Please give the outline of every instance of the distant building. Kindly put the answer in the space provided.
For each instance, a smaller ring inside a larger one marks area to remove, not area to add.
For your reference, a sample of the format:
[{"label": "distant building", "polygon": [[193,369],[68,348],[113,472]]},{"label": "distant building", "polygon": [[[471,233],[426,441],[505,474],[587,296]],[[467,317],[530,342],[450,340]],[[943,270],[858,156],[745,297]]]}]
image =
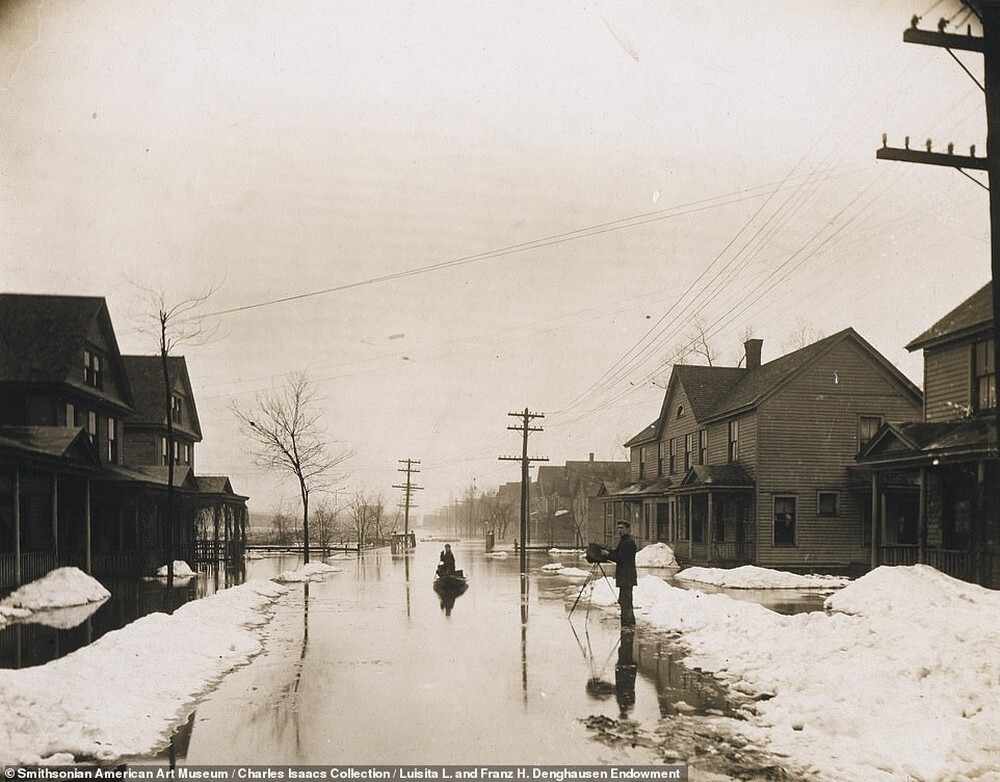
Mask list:
[{"label": "distant building", "polygon": [[725,566],[747,564],[789,569],[865,569],[871,563],[870,484],[856,472],[856,457],[886,420],[905,419],[921,411],[921,392],[853,329],[847,329],[767,363],[761,363],[762,340],[752,339],[745,343],[746,364],[743,368],[678,365],[673,368],[658,418],[627,443],[631,456],[631,481],[627,485],[602,489],[607,529],[619,518],[632,522],[633,535],[642,542],[662,541],[671,545],[681,563]]},{"label": "distant building", "polygon": [[992,284],[986,285],[907,345],[907,350],[923,350],[925,395],[922,417],[889,420],[876,432],[858,459],[872,474],[872,566],[926,563],[950,575],[1000,589],[1000,526],[997,521],[1000,504],[1000,463],[998,459],[994,354],[995,331],[992,313]]},{"label": "distant building", "polygon": [[[169,357],[171,393],[168,409],[160,357],[121,355],[104,298],[97,297],[0,294],[0,590],[37,578],[56,566],[73,565],[97,576],[141,575],[165,564],[171,532],[175,558],[193,561],[217,551],[221,557],[241,554],[246,522],[246,496],[235,494],[227,478],[194,475],[194,444],[203,439],[184,358]],[[168,492],[167,413],[173,415],[174,492]],[[219,536],[199,539],[199,533],[218,528]],[[167,523],[170,494],[173,498],[173,524]]]},{"label": "distant building", "polygon": [[602,484],[627,482],[630,471],[630,462],[594,460],[594,454],[590,452],[588,460],[568,461],[563,465],[540,465],[531,497],[533,507],[531,541],[537,545],[581,547],[591,541],[605,539],[603,505],[597,500]]}]

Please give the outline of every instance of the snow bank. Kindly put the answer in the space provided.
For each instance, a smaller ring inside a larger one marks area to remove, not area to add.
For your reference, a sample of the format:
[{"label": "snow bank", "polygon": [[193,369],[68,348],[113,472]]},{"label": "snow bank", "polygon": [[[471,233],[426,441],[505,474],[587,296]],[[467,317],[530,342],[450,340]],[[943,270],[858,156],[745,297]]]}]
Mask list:
[{"label": "snow bank", "polygon": [[[173,564],[174,576],[180,578],[187,578],[197,576],[197,572],[190,567],[187,562],[179,560],[175,560]],[[160,577],[168,577],[168,566],[164,565],[157,570],[156,575]]]},{"label": "snow bank", "polygon": [[818,574],[802,575],[747,565],[731,569],[696,567],[687,568],[677,573],[675,578],[694,582],[712,584],[720,587],[744,589],[838,589],[850,583],[850,578]]},{"label": "snow bank", "polygon": [[[708,594],[676,588],[650,576],[641,577],[634,596],[640,621],[680,634],[680,643],[688,649],[687,664],[713,673],[735,692],[747,695],[746,720],[730,720],[731,728],[799,770],[825,780],[952,782],[956,780],[1000,780],[1000,624],[1000,594],[950,578],[926,566],[878,568],[826,600],[828,611],[785,616],[721,594]],[[613,606],[616,589],[603,579],[587,587],[594,603]]]},{"label": "snow bank", "polygon": [[678,564],[675,558],[674,553],[670,546],[664,543],[655,543],[646,546],[636,553],[636,567],[672,567]]},{"label": "snow bank", "polygon": [[253,581],[186,604],[172,614],[150,614],[76,652],[42,666],[18,670],[0,670],[0,766],[47,763],[62,764],[77,759],[111,760],[126,755],[148,753],[166,738],[194,700],[211,683],[261,650],[260,642],[250,628],[266,621],[265,607],[287,591],[269,581]]},{"label": "snow bank", "polygon": [[589,571],[574,567],[567,567],[560,563],[549,563],[540,568],[543,574],[548,575],[557,575],[567,577],[588,577]]},{"label": "snow bank", "polygon": [[77,606],[104,601],[110,597],[110,592],[95,579],[76,567],[61,567],[51,571],[43,577],[21,587],[0,601],[0,606],[23,609],[31,611]]},{"label": "snow bank", "polygon": [[341,568],[321,562],[311,562],[296,569],[284,571],[271,579],[279,583],[298,583],[308,581],[316,580],[330,573],[337,573],[342,572]]}]

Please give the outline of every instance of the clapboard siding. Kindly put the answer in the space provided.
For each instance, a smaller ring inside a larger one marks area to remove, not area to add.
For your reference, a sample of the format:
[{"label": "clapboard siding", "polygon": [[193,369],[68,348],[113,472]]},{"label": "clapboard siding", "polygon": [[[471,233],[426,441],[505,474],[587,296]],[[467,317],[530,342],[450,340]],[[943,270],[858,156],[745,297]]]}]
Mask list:
[{"label": "clapboard siding", "polygon": [[959,415],[960,411],[971,406],[972,347],[966,344],[954,344],[926,350],[924,355],[925,411],[925,420],[932,423],[955,420]]},{"label": "clapboard siding", "polygon": [[[920,405],[908,394],[853,341],[843,341],[758,407],[757,477],[758,565],[846,564],[866,561],[870,553],[862,545],[863,496],[852,495],[848,487],[848,467],[854,464],[858,448],[858,416],[875,415],[884,420],[912,420],[920,417]],[[796,545],[774,545],[773,504],[775,496],[796,497]],[[836,491],[839,508],[836,516],[819,516],[818,493]]]}]

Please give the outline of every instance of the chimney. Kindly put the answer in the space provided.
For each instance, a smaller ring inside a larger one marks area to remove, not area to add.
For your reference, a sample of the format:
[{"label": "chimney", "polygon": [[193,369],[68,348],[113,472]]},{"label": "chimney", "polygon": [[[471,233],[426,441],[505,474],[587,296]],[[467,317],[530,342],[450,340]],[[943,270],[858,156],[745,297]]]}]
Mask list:
[{"label": "chimney", "polygon": [[589,455],[589,460],[590,462],[594,462],[594,452],[590,452]]},{"label": "chimney", "polygon": [[761,364],[762,339],[748,339],[744,343],[746,362],[746,368],[749,370],[760,368]]}]

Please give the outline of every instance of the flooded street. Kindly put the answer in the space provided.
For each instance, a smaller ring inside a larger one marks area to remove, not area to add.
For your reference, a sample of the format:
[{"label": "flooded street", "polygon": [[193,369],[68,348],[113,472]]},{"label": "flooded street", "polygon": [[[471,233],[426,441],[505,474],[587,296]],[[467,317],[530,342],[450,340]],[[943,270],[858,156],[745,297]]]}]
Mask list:
[{"label": "flooded street", "polygon": [[[480,545],[456,544],[457,561],[471,581],[467,591],[450,600],[435,593],[431,581],[441,545],[423,541],[414,553],[401,557],[383,549],[335,561],[344,570],[307,585],[293,584],[266,630],[265,654],[232,675],[199,707],[175,755],[188,764],[243,763],[314,764],[336,762],[395,763],[644,763],[658,760],[649,748],[607,745],[594,741],[584,719],[600,715],[617,720],[624,709],[630,719],[654,729],[661,714],[655,683],[638,675],[625,691],[615,690],[615,670],[621,650],[617,617],[579,607],[570,621],[562,595],[576,580],[531,574],[523,625],[518,557],[487,558]],[[268,563],[277,571],[295,564],[293,560],[254,563],[255,573]],[[532,571],[552,560],[543,552],[531,552]]]}]

